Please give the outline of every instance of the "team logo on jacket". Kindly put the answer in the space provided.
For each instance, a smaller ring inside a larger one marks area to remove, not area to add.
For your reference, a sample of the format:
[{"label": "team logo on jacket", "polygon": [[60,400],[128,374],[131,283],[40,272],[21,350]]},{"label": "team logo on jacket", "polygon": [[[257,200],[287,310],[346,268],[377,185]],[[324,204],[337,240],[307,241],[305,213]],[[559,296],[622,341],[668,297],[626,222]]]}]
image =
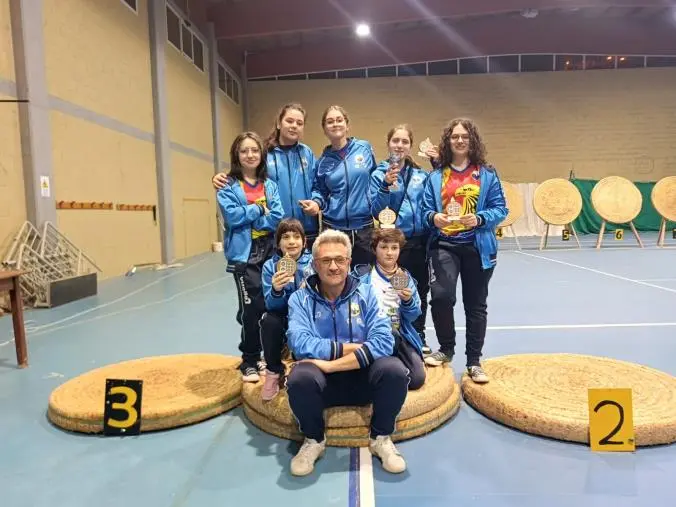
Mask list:
[{"label": "team logo on jacket", "polygon": [[364,164],[364,156],[360,154],[355,156],[355,168],[362,168]]},{"label": "team logo on jacket", "polygon": [[308,166],[308,162],[306,158],[304,157],[302,157],[301,160],[301,164],[303,169],[307,169]]},{"label": "team logo on jacket", "polygon": [[358,303],[351,303],[350,307],[351,315],[354,317],[356,317],[360,315],[360,308]]},{"label": "team logo on jacket", "polygon": [[411,184],[414,185],[418,186],[422,184],[423,182],[423,178],[421,175],[417,175],[417,174],[411,177]]}]

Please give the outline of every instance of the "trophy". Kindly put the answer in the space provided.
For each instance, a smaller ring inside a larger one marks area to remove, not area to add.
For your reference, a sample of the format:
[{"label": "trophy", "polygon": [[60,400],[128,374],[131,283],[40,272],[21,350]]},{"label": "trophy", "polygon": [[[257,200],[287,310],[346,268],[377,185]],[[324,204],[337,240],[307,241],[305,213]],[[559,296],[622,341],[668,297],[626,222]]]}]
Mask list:
[{"label": "trophy", "polygon": [[[388,158],[388,162],[391,166],[393,165],[398,166],[399,162],[401,161],[401,157],[397,153],[391,152],[393,153],[390,153]],[[393,189],[397,189],[398,187],[398,175],[396,180],[392,183],[391,188]]]},{"label": "trophy", "polygon": [[397,220],[397,215],[394,211],[389,208],[386,208],[378,214],[378,221],[382,229],[394,229],[394,225]]},{"label": "trophy", "polygon": [[277,271],[281,271],[285,272],[290,275],[295,275],[297,267],[296,261],[293,260],[288,253],[277,263]]},{"label": "trophy", "polygon": [[454,197],[451,197],[450,201],[447,205],[445,211],[448,216],[450,220],[457,221],[460,219],[462,207],[455,199]]},{"label": "trophy", "polygon": [[404,270],[398,269],[392,276],[390,279],[390,283],[395,290],[402,290],[408,287],[409,280],[409,276]]},{"label": "trophy", "polygon": [[426,153],[427,150],[433,147],[433,145],[431,141],[428,137],[419,144],[419,149],[418,156],[425,158],[429,158],[427,154]]}]

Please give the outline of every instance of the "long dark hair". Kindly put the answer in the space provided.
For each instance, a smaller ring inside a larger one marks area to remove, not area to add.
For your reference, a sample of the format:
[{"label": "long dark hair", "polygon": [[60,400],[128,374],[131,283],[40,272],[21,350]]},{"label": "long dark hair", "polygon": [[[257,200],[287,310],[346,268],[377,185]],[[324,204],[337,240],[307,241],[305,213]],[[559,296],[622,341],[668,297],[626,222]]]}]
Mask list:
[{"label": "long dark hair", "polygon": [[260,181],[267,179],[267,163],[266,165],[267,152],[260,137],[256,132],[248,131],[239,134],[234,140],[230,149],[230,163],[231,167],[228,175],[239,180],[243,180],[243,176],[242,167],[239,158],[239,150],[241,145],[245,139],[252,139],[258,145],[261,154],[260,158],[260,162],[256,169],[256,178]]},{"label": "long dark hair", "polygon": [[290,110],[298,110],[303,116],[305,120],[307,117],[307,113],[300,103],[288,103],[281,108],[277,116],[272,129],[269,134],[265,142],[266,148],[268,151],[275,147],[279,146],[280,129],[278,125],[281,123],[286,114]]},{"label": "long dark hair", "polygon": [[437,166],[443,168],[450,166],[452,162],[453,156],[451,148],[451,136],[454,128],[459,124],[466,129],[469,135],[469,151],[468,156],[471,165],[482,166],[488,165],[486,159],[486,149],[477,126],[472,120],[465,118],[457,118],[452,120],[444,130],[441,139],[439,146],[439,157]]},{"label": "long dark hair", "polygon": [[[407,132],[411,146],[412,148],[414,139],[413,136],[413,132],[411,128],[408,124],[401,124],[395,126],[388,132],[387,137],[387,143],[389,149],[389,143],[394,134],[398,130],[404,130]],[[414,161],[410,155],[405,157],[405,164],[411,167],[415,168],[420,169],[420,166]]]}]

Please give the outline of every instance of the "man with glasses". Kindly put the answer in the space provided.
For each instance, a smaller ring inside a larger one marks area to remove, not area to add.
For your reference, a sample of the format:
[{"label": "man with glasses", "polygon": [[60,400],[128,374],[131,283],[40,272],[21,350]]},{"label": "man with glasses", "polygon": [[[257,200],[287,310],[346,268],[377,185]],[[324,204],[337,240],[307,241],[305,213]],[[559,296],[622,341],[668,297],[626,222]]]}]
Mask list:
[{"label": "man with glasses", "polygon": [[299,451],[291,462],[291,474],[299,476],[309,475],[314,469],[315,461],[324,453],[326,441],[325,435],[324,408],[335,406],[372,404],[369,448],[372,454],[380,458],[384,469],[392,473],[402,473],[406,467],[405,461],[392,442],[390,435],[394,432],[396,419],[406,399],[408,388],[408,372],[401,360],[393,356],[394,341],[388,316],[380,310],[375,291],[370,284],[363,284],[355,275],[349,275],[351,256],[351,244],[348,236],[340,231],[326,230],[317,237],[312,249],[314,274],[307,278],[305,286],[292,294],[289,300],[288,346],[296,361],[287,380],[287,390],[290,407],[305,438]]}]

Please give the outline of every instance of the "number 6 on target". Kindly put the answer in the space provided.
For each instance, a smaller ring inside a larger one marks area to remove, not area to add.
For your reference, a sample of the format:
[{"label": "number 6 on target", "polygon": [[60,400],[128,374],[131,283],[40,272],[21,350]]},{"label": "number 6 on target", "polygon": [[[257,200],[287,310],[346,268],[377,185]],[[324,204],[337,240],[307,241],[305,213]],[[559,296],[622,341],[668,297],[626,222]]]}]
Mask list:
[{"label": "number 6 on target", "polygon": [[633,416],[632,393],[631,389],[617,388],[609,389],[588,389],[589,418],[589,430],[590,446],[593,451],[635,451],[635,445]]}]

